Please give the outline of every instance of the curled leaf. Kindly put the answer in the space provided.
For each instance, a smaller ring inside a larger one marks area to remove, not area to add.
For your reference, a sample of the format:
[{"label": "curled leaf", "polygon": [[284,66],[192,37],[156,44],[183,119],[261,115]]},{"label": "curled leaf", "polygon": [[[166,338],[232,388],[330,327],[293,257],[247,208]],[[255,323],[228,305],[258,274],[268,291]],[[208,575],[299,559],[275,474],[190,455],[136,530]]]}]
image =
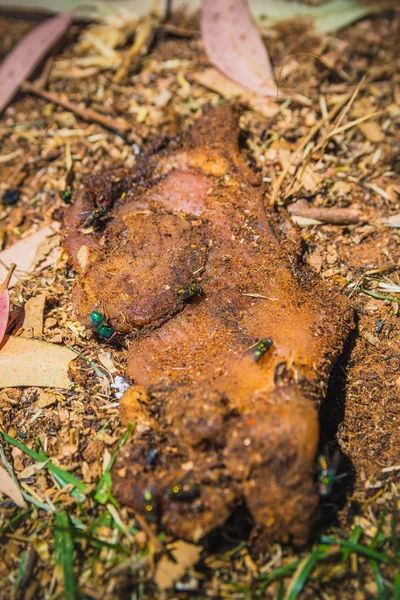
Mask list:
[{"label": "curled leaf", "polygon": [[0,344],[5,334],[9,318],[10,308],[10,303],[9,292],[8,288],[11,278],[16,267],[16,264],[11,264],[8,272],[4,281],[0,286]]},{"label": "curled leaf", "polygon": [[4,109],[15,94],[21,84],[32,72],[46,54],[56,43],[62,36],[69,26],[72,20],[72,13],[63,13],[55,17],[46,20],[42,23],[38,25],[23,38],[19,43],[7,56],[0,66],[0,80],[2,84],[0,92],[0,112]]},{"label": "curled leaf", "polygon": [[232,0],[228,2],[224,0],[203,0],[201,26],[203,39],[209,60],[226,75],[243,86],[263,96],[275,96],[277,91],[268,54],[259,32],[253,20],[246,0]]}]

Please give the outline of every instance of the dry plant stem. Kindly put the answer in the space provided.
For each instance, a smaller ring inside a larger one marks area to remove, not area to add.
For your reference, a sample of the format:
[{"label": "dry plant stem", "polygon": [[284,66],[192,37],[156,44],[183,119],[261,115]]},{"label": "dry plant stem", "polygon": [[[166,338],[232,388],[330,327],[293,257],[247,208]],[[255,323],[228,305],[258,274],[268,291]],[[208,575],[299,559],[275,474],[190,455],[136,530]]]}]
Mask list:
[{"label": "dry plant stem", "polygon": [[365,80],[366,76],[364,75],[356,87],[348,103],[341,114],[339,116],[335,125],[336,128],[340,127],[341,124],[344,118],[350,109],[359,93],[360,90]]},{"label": "dry plant stem", "polygon": [[118,133],[122,134],[123,136],[130,127],[126,122],[119,119],[117,120],[107,117],[93,110],[79,106],[67,100],[62,98],[55,93],[44,90],[29,82],[24,82],[20,89],[25,92],[35,94],[72,112],[84,120],[90,122],[94,122],[99,124],[106,128]]},{"label": "dry plant stem", "polygon": [[321,208],[304,206],[303,203],[296,203],[289,206],[288,209],[291,215],[319,220],[325,223],[341,225],[352,224],[360,223],[361,218],[359,214],[356,210],[343,208],[344,209],[334,208]]},{"label": "dry plant stem", "polygon": [[119,68],[114,78],[114,83],[120,83],[128,73],[128,71],[136,69],[141,55],[146,54],[152,40],[160,19],[158,11],[159,0],[153,0],[151,11],[149,13],[146,17],[142,27],[135,37],[135,40],[132,46],[125,55]]},{"label": "dry plant stem", "polygon": [[[290,159],[278,178],[275,183],[273,189],[270,202],[273,207],[277,202],[278,195],[282,185],[290,169],[294,162],[301,154],[307,145],[318,132],[325,121],[321,118],[311,129],[307,135],[301,141],[297,148],[292,154]],[[332,120],[337,114],[345,102],[351,97],[348,93],[338,104],[334,106],[328,114],[328,121]]]},{"label": "dry plant stem", "polygon": [[384,113],[384,110],[379,110],[359,118],[338,128],[336,128],[326,135],[323,141],[318,144],[312,153],[319,151],[326,144],[329,139],[359,124]]},{"label": "dry plant stem", "polygon": [[9,270],[5,279],[0,286],[0,296],[7,287],[8,289],[8,286],[12,277],[13,274],[17,264],[11,263],[9,269]]}]

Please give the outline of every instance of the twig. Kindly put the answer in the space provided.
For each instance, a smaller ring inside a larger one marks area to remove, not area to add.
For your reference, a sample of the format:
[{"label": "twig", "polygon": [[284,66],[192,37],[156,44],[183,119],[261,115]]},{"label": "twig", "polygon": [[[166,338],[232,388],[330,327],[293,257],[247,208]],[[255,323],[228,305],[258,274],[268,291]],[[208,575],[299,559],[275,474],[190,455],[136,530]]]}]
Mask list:
[{"label": "twig", "polygon": [[337,121],[335,125],[337,129],[341,124],[344,118],[350,109],[356,98],[365,80],[366,76],[367,75],[364,75],[359,82],[354,91],[349,101],[345,107],[343,111],[339,116]]},{"label": "twig", "polygon": [[11,263],[7,274],[5,278],[5,279],[0,286],[0,296],[6,288],[8,288],[11,279],[17,264]]},{"label": "twig", "polygon": [[326,135],[324,140],[313,150],[313,153],[318,151],[325,144],[327,140],[334,136],[347,130],[359,124],[376,116],[378,116],[384,113],[384,110],[379,110],[359,118],[331,131]]},{"label": "twig", "polygon": [[90,122],[95,122],[110,130],[121,134],[122,135],[130,128],[129,124],[119,119],[115,120],[99,113],[91,109],[79,106],[63,98],[52,92],[44,90],[29,82],[25,82],[21,85],[20,89],[25,92],[37,95],[53,103],[63,107],[79,116],[84,120]]},{"label": "twig", "polygon": [[153,39],[154,34],[160,19],[158,12],[158,0],[153,0],[152,7],[150,11],[146,17],[142,27],[137,33],[133,44],[125,55],[119,68],[114,78],[114,83],[120,83],[125,77],[130,70],[135,70],[139,65],[140,56],[146,53]]},{"label": "twig", "polygon": [[356,210],[348,208],[328,208],[310,207],[301,201],[299,201],[289,206],[288,211],[293,215],[313,219],[327,223],[340,225],[353,224],[359,223],[361,219],[360,214]]}]

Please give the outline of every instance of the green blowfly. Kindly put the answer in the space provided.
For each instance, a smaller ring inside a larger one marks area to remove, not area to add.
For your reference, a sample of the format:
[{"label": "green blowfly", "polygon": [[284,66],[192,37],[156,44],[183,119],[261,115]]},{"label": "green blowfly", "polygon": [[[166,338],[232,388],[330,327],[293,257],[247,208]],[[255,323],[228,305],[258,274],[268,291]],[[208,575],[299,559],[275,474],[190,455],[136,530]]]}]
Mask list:
[{"label": "green blowfly", "polygon": [[113,339],[117,334],[116,330],[110,325],[106,322],[103,315],[98,311],[95,310],[90,313],[90,320],[96,329],[100,336],[106,339]]},{"label": "green blowfly", "polygon": [[273,343],[271,339],[269,338],[264,338],[257,343],[252,353],[253,361],[257,363],[258,363],[271,347]]}]

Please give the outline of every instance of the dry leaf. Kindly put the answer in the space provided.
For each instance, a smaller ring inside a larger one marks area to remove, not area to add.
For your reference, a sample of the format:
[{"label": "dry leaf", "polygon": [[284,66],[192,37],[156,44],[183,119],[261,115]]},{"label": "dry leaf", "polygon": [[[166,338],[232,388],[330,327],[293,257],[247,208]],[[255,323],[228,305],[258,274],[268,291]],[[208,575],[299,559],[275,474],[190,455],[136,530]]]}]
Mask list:
[{"label": "dry leaf", "polygon": [[19,337],[9,336],[0,347],[0,387],[31,386],[61,388],[67,389],[71,383],[68,377],[68,364],[78,356],[72,350],[42,341]]},{"label": "dry leaf", "polygon": [[46,294],[40,294],[29,299],[24,306],[25,315],[23,323],[23,332],[20,334],[24,337],[37,338],[43,335],[43,317],[46,299]]},{"label": "dry leaf", "polygon": [[[21,240],[12,246],[0,252],[0,280],[5,278],[10,264],[13,263],[17,264],[16,274],[23,276],[30,273],[35,263],[35,256],[38,248],[47,238],[55,235],[54,227],[45,227],[37,232]],[[11,279],[9,287],[12,288],[18,280],[15,274]]]},{"label": "dry leaf", "polygon": [[201,27],[204,44],[209,60],[213,64],[226,75],[241,85],[263,96],[276,96],[277,90],[269,58],[266,48],[259,32],[253,20],[246,0],[232,0],[228,2],[224,0],[203,0],[202,8]]},{"label": "dry leaf", "polygon": [[0,66],[0,81],[2,82],[0,94],[0,112],[6,107],[17,91],[20,85],[32,72],[41,60],[62,36],[69,26],[72,21],[72,13],[62,13],[56,17],[48,19],[42,23],[38,25],[24,37],[14,49],[9,53]]},{"label": "dry leaf", "polygon": [[396,215],[392,215],[389,217],[382,219],[382,224],[387,225],[394,228],[400,228],[400,214],[394,214]]},{"label": "dry leaf", "polygon": [[12,263],[4,281],[0,286],[0,344],[6,332],[9,319],[10,310],[9,285],[16,265]]},{"label": "dry leaf", "polygon": [[279,112],[279,104],[271,98],[260,97],[259,95],[244,88],[227,77],[214,68],[211,68],[195,74],[191,77],[199,84],[218,93],[223,97],[229,99],[240,97],[241,101],[247,102],[252,109],[267,118],[271,118]]},{"label": "dry leaf", "polygon": [[20,490],[17,484],[10,475],[4,468],[0,466],[0,493],[4,494],[10,498],[18,507],[22,508],[26,508],[27,506],[23,498]]},{"label": "dry leaf", "polygon": [[358,124],[358,127],[366,138],[370,141],[374,143],[378,143],[383,141],[384,135],[380,126],[376,123],[371,121],[372,122],[367,122]]},{"label": "dry leaf", "polygon": [[186,570],[198,562],[202,551],[202,547],[179,540],[178,540],[168,546],[168,550],[174,559],[174,561],[166,554],[162,556],[157,565],[154,578],[157,585],[161,591],[172,588],[175,582],[181,579],[184,575]]}]

